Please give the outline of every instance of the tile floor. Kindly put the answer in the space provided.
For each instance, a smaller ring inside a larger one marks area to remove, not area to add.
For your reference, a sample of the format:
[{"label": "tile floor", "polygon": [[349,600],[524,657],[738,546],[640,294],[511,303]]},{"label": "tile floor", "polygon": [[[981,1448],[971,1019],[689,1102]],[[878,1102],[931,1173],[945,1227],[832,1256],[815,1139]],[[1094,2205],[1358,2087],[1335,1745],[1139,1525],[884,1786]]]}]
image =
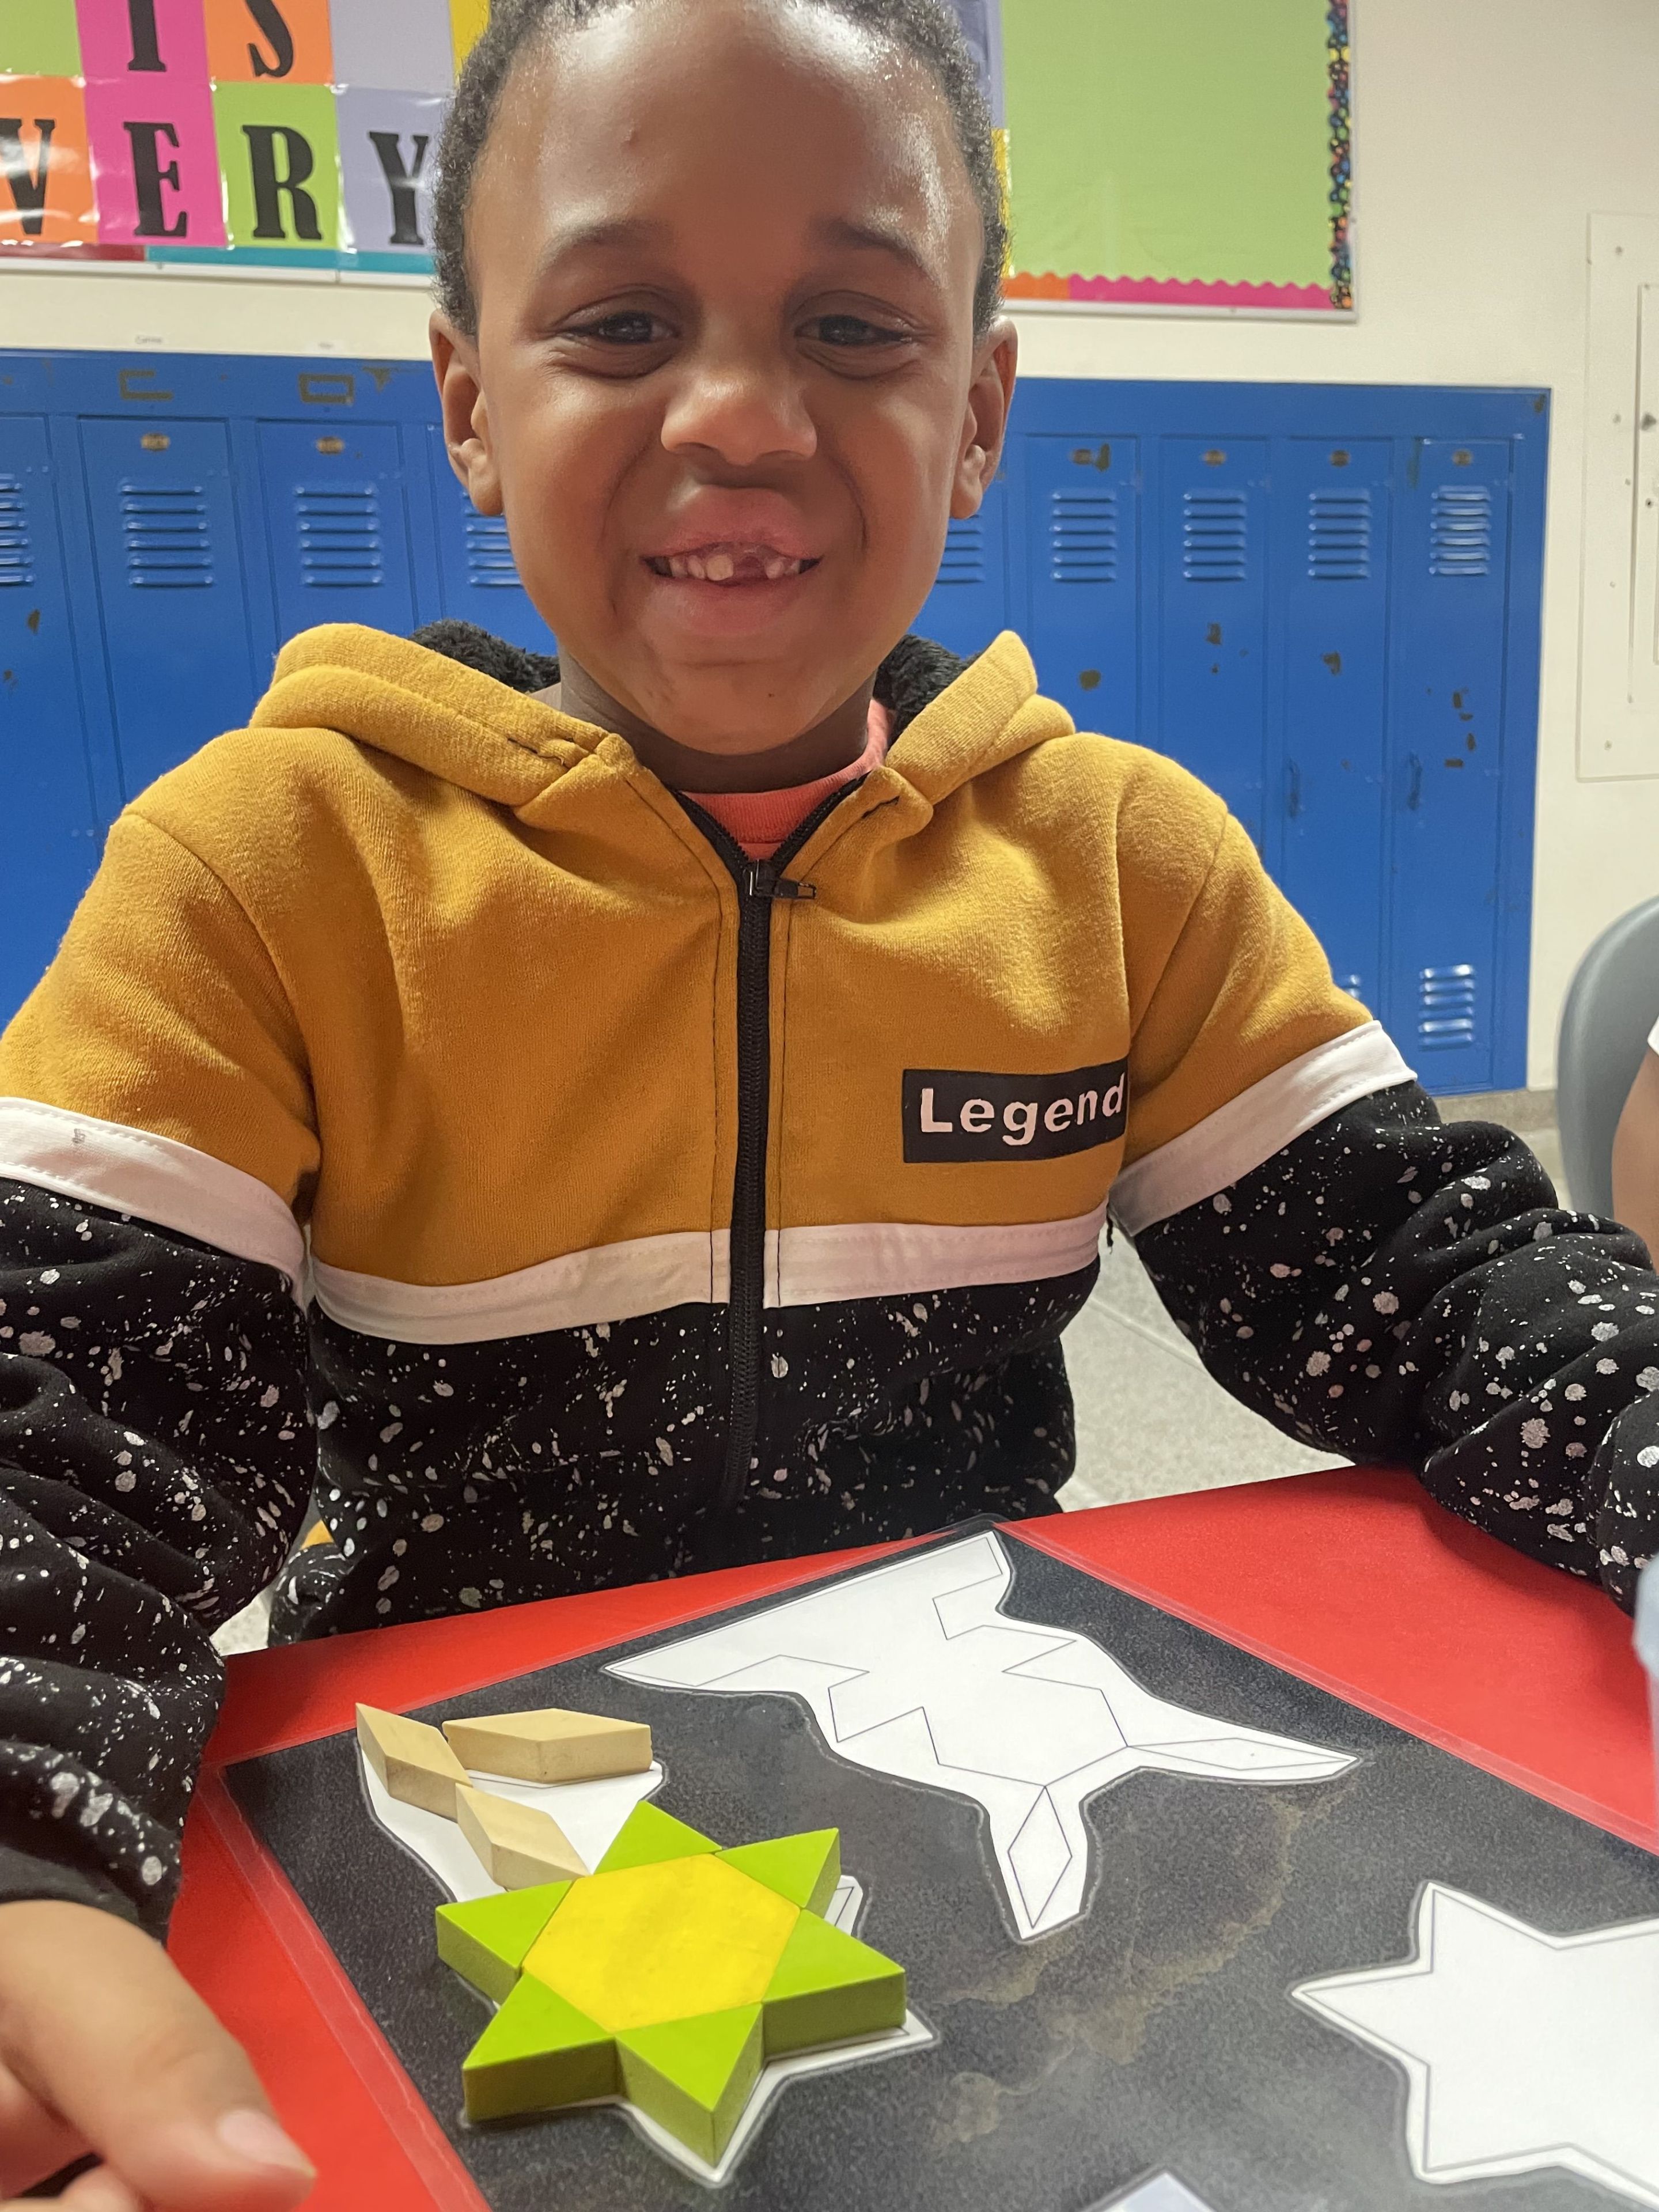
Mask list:
[{"label": "tile floor", "polygon": [[[1067,1510],[1146,1496],[1269,1479],[1344,1462],[1309,1450],[1234,1401],[1210,1378],[1167,1316],[1127,1241],[1119,1238],[1104,1257],[1099,1286],[1064,1341],[1077,1408],[1078,1470],[1060,1499]],[[1560,1158],[1553,1091],[1520,1091],[1442,1101],[1446,1119],[1496,1119],[1523,1133],[1559,1184]],[[214,1640],[223,1652],[258,1648],[265,1642],[265,1600],[260,1599],[222,1628]]]}]

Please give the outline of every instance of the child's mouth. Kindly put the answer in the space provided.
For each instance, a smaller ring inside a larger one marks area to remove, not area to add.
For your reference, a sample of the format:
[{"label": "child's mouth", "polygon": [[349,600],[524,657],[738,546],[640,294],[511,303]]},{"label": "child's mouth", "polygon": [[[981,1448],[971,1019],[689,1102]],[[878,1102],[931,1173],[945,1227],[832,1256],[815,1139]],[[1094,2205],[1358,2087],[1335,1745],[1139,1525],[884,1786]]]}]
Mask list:
[{"label": "child's mouth", "polygon": [[720,541],[686,552],[647,557],[649,568],[659,576],[678,580],[696,580],[720,586],[779,582],[797,577],[817,565],[817,559],[787,556],[769,544]]}]

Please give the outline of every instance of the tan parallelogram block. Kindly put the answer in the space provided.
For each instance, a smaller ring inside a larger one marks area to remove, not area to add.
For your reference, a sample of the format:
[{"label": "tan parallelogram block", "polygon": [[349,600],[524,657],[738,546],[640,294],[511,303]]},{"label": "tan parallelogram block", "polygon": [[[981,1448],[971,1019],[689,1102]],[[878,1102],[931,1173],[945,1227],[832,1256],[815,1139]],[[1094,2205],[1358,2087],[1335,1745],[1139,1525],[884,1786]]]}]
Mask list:
[{"label": "tan parallelogram block", "polygon": [[586,1876],[588,1870],[555,1820],[545,1811],[463,1784],[455,1790],[458,1823],[489,1877],[507,1891]]},{"label": "tan parallelogram block", "polygon": [[467,1772],[439,1729],[402,1716],[360,1704],[356,1707],[357,1741],[390,1796],[451,1819],[457,1818],[456,1789],[468,1782]]},{"label": "tan parallelogram block", "polygon": [[644,1771],[652,1762],[651,1733],[648,1725],[558,1708],[483,1716],[443,1723],[450,1746],[467,1767],[513,1778],[544,1783],[570,1783]]}]

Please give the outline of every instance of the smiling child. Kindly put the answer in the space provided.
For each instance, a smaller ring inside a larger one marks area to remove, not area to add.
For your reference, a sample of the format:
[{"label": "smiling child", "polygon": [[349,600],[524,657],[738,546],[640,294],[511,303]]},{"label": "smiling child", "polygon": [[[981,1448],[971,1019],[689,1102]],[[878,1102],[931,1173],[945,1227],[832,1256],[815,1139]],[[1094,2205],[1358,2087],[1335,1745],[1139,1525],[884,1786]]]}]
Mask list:
[{"label": "smiling child", "polygon": [[1004,244],[988,121],[952,20],[933,0],[505,0],[465,67],[443,144],[433,347],[451,460],[482,512],[504,513],[520,578],[561,642],[556,665],[453,623],[405,641],[340,626],[293,640],[249,730],[219,738],[126,809],[56,961],[0,1048],[0,1527],[8,1578],[0,1799],[0,2191],[23,2187],[91,2146],[106,2160],[64,2200],[100,2212],[287,2206],[307,2185],[246,2063],[160,1951],[191,1778],[221,1692],[210,1633],[277,1573],[314,1487],[335,1547],[299,1570],[283,1601],[289,1626],[327,1633],[925,1530],[975,1514],[1048,1512],[1073,1462],[1060,1334],[1091,1294],[1109,1209],[1214,1375],[1310,1443],[1409,1463],[1454,1510],[1628,1601],[1659,1517],[1659,1286],[1628,1234],[1560,1210],[1537,1163],[1501,1129],[1443,1126],[1381,1029],[1346,994],[1219,800],[1160,756],[1072,729],[1011,635],[966,665],[908,631],[935,577],[949,518],[973,515],[999,463],[1016,346],[996,305]]}]

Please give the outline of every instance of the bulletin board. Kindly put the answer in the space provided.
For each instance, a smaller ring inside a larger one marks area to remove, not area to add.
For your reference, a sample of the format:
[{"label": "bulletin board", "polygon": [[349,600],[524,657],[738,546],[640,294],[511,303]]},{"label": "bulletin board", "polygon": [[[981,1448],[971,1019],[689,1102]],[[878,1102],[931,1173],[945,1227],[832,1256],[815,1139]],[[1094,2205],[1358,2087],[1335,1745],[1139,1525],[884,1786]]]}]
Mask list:
[{"label": "bulletin board", "polygon": [[[489,0],[0,0],[0,255],[430,271],[429,196],[441,123],[458,67],[484,24]],[[1012,301],[1342,314],[1353,307],[1350,245],[1349,0],[954,0],[993,111],[1012,221]]]},{"label": "bulletin board", "polygon": [[1352,312],[1349,0],[954,0],[976,51],[1003,143],[1012,213],[1012,254],[1005,289],[1011,301],[1298,313]]},{"label": "bulletin board", "polygon": [[374,270],[430,270],[428,201],[441,123],[458,66],[486,20],[487,0],[0,0],[0,248],[10,253],[83,254],[91,258],[295,264]]}]

